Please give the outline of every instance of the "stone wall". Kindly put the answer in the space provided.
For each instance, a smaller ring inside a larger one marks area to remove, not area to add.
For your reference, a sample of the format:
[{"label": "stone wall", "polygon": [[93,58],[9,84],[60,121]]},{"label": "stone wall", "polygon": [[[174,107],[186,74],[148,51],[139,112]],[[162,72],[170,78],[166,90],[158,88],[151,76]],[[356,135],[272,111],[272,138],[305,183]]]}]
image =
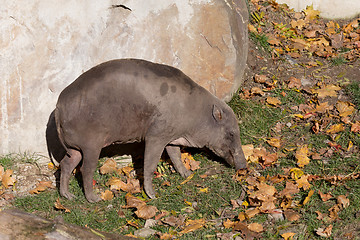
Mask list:
[{"label": "stone wall", "polygon": [[47,155],[45,131],[49,116],[55,106],[58,95],[64,88],[83,72],[95,65],[111,59],[122,58],[141,58],[174,66],[180,69],[186,74],[222,99],[229,100],[231,96],[241,84],[247,56],[247,12],[245,0],[129,0],[121,1],[121,7],[118,1],[110,0],[93,1],[81,0],[37,0],[31,1],[20,0],[16,1],[3,1],[0,11],[0,69],[1,77],[0,100],[1,104],[0,115],[0,154],[29,151]]},{"label": "stone wall", "polygon": [[360,14],[360,7],[359,0],[275,0],[279,3],[285,3],[296,11],[300,11],[304,9],[308,6],[313,5],[314,9],[321,11],[320,16],[324,18],[334,19],[343,18],[351,18],[356,16]]}]

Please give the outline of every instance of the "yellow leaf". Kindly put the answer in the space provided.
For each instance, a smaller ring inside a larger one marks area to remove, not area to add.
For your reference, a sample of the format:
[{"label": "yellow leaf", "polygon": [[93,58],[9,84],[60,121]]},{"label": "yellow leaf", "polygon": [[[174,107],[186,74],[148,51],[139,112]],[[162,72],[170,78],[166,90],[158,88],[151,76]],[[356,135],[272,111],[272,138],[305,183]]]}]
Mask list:
[{"label": "yellow leaf", "polygon": [[296,117],[302,119],[305,117],[301,114],[294,114],[291,116]]},{"label": "yellow leaf", "polygon": [[244,212],[240,212],[238,216],[238,218],[241,222],[242,221],[246,220],[246,214]]},{"label": "yellow leaf", "polygon": [[271,105],[277,106],[282,103],[281,102],[281,101],[276,97],[267,97],[266,100],[267,103]]},{"label": "yellow leaf", "polygon": [[293,168],[290,170],[291,174],[291,178],[295,180],[299,179],[304,173],[301,169],[297,168]]},{"label": "yellow leaf", "polygon": [[332,125],[326,132],[326,133],[331,134],[333,134],[344,131],[345,130],[345,126],[344,128],[343,124],[334,124],[336,125]]},{"label": "yellow leaf", "polygon": [[351,150],[353,146],[353,143],[350,139],[348,146],[347,151],[350,151]]},{"label": "yellow leaf", "polygon": [[307,197],[304,199],[303,204],[304,205],[309,202],[309,201],[311,197],[314,193],[314,190],[310,190]]},{"label": "yellow leaf", "polygon": [[248,225],[248,229],[254,232],[257,232],[258,233],[263,231],[263,226],[261,224],[257,223],[252,223]]},{"label": "yellow leaf", "polygon": [[188,177],[184,180],[184,181],[179,184],[182,185],[186,183],[192,179],[194,177],[195,173],[193,173]]},{"label": "yellow leaf", "polygon": [[299,148],[296,152],[295,157],[297,159],[297,163],[299,167],[304,167],[305,165],[309,164],[310,160],[308,157],[309,150],[308,149],[307,145],[303,145],[303,146]]},{"label": "yellow leaf", "polygon": [[106,200],[104,201],[109,200],[113,199],[114,195],[113,192],[112,192],[108,190],[105,190],[107,191],[101,193],[101,199]]},{"label": "yellow leaf", "polygon": [[272,146],[278,148],[280,148],[281,144],[281,143],[280,139],[276,138],[272,138],[268,140],[267,139],[267,143]]},{"label": "yellow leaf", "polygon": [[311,185],[308,181],[308,177],[306,175],[302,175],[301,178],[300,178],[297,180],[296,181],[298,185],[299,188],[303,188],[305,190],[309,189],[311,186]]},{"label": "yellow leaf", "polygon": [[29,191],[30,194],[39,194],[37,193],[42,192],[44,191],[48,188],[54,188],[54,186],[53,186],[51,181],[40,181],[37,185],[35,189]]},{"label": "yellow leaf", "polygon": [[256,34],[257,30],[252,24],[248,24],[248,30],[251,32],[255,32]]},{"label": "yellow leaf", "polygon": [[231,228],[237,223],[232,221],[228,219],[227,220],[223,222],[223,226],[228,229],[229,228]]},{"label": "yellow leaf", "polygon": [[248,219],[249,217],[249,219],[260,213],[260,210],[257,208],[252,208],[254,209],[249,209],[245,211],[245,213]]},{"label": "yellow leaf", "polygon": [[111,173],[116,171],[117,170],[116,161],[113,159],[108,159],[108,161],[107,159],[101,168],[100,166],[100,173],[103,174]]},{"label": "yellow leaf", "polygon": [[183,234],[191,232],[197,230],[201,228],[205,225],[206,221],[203,219],[199,219],[197,220],[188,220],[186,223],[187,227],[186,227],[180,232],[179,233],[179,234]]},{"label": "yellow leaf", "polygon": [[313,9],[313,5],[309,6],[308,7],[307,5],[306,10],[302,11],[304,12],[306,16],[305,21],[309,21],[319,18],[320,12],[321,11],[315,10]]},{"label": "yellow leaf", "polygon": [[337,86],[333,85],[328,85],[323,88],[314,90],[312,90],[312,92],[318,94],[318,98],[324,98],[328,96],[330,97],[334,97],[337,96],[337,91],[341,90],[341,88]]},{"label": "yellow leaf", "polygon": [[350,115],[354,113],[355,109],[351,103],[349,102],[338,101],[336,105],[337,110],[338,110],[340,118],[341,117],[345,117]]},{"label": "yellow leaf", "polygon": [[203,188],[199,189],[199,192],[206,193],[210,192],[209,191],[207,187],[205,188]]},{"label": "yellow leaf", "polygon": [[285,232],[287,233],[283,233],[281,236],[286,240],[290,240],[293,239],[293,238],[296,234],[297,233],[289,232]]}]

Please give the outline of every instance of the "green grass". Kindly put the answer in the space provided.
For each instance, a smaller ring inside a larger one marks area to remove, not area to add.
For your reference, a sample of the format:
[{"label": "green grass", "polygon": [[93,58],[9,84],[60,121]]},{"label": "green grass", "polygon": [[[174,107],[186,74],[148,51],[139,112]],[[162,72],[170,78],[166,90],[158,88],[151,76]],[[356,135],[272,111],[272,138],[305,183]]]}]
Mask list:
[{"label": "green grass", "polygon": [[358,110],[360,110],[360,85],[359,81],[354,81],[345,88],[346,92],[350,95],[353,100],[354,104],[356,105]]},{"label": "green grass", "polygon": [[256,46],[264,52],[264,53],[269,54],[271,53],[272,49],[269,43],[268,42],[268,37],[264,34],[259,34],[251,32],[249,32],[249,36],[250,40],[254,42]]},{"label": "green grass", "polygon": [[348,62],[343,56],[338,56],[340,57],[336,57],[331,59],[331,63],[333,66],[337,66],[345,64]]}]

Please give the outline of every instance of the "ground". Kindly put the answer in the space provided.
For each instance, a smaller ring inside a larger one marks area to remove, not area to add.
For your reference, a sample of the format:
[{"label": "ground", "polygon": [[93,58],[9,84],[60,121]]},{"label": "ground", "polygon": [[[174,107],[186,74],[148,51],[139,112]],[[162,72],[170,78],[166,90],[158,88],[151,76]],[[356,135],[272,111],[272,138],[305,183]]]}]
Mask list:
[{"label": "ground", "polygon": [[175,173],[170,163],[165,159],[159,164],[154,182],[159,195],[157,199],[149,200],[141,190],[132,166],[122,167],[123,158],[105,158],[100,160],[94,183],[95,189],[106,200],[95,204],[87,203],[81,189],[81,182],[72,179],[70,188],[77,196],[76,200],[70,201],[60,197],[55,187],[55,167],[43,161],[38,162],[35,155],[5,156],[0,161],[5,170],[12,169],[13,173],[3,174],[1,208],[16,207],[48,218],[63,217],[65,221],[103,231],[135,235],[147,234],[151,239],[234,239],[292,239],[319,239],[325,237],[332,239],[360,239],[360,186],[359,182],[360,102],[359,19],[332,21],[318,18],[318,13],[310,7],[301,13],[296,13],[271,1],[251,0],[249,5],[250,18],[249,33],[251,37],[244,83],[229,103],[238,117],[242,141],[248,161],[249,169],[237,172],[222,162],[212,160],[212,155],[187,149],[183,154],[183,160],[194,173],[191,177],[185,180]]}]

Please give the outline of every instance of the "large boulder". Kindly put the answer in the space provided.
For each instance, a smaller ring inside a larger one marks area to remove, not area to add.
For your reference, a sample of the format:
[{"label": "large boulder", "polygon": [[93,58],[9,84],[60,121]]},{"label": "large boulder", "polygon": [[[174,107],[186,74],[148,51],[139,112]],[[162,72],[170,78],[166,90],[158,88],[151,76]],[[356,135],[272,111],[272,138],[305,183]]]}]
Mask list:
[{"label": "large boulder", "polygon": [[122,1],[121,5],[115,5],[116,1],[107,0],[97,1],[75,0],[36,0],[32,1],[4,1],[0,12],[1,29],[0,34],[0,70],[1,78],[0,99],[1,103],[0,116],[0,154],[23,151],[46,153],[45,128],[50,114],[55,106],[58,95],[64,88],[83,72],[97,64],[111,59],[122,58],[141,58],[174,66],[180,69],[194,80],[224,100],[228,100],[241,84],[246,61],[248,44],[247,31],[248,11],[244,0],[151,0],[147,1],[135,0]]}]

